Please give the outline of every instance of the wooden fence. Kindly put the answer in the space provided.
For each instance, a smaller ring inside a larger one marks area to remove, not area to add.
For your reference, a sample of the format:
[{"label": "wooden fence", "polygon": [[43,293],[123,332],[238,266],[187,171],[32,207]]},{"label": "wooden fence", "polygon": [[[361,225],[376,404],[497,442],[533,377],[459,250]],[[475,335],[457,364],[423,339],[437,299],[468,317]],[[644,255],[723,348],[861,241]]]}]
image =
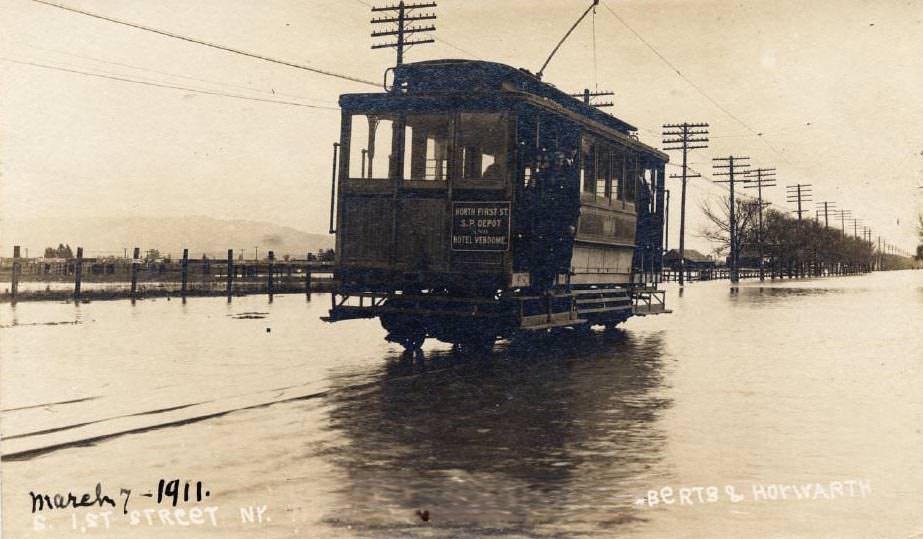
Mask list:
[{"label": "wooden fence", "polygon": [[188,257],[188,250],[184,249],[182,258],[177,260],[141,260],[139,248],[133,248],[133,258],[84,258],[82,247],[78,247],[74,259],[26,259],[20,257],[19,246],[13,248],[13,258],[0,260],[0,280],[10,286],[0,292],[0,301],[61,300],[87,301],[93,299],[110,299],[179,296],[235,296],[260,293],[270,294],[323,292],[334,290],[332,275],[333,263],[311,260],[307,253],[305,259],[277,260],[272,250],[264,260],[235,260],[233,250],[229,248],[226,259],[206,258],[196,259]]}]

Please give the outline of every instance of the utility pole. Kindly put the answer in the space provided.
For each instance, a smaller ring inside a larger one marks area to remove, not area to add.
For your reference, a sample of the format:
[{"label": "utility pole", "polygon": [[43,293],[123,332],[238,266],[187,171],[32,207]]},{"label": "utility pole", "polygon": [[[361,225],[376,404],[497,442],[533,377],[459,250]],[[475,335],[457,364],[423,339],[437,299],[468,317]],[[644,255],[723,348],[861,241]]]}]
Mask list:
[{"label": "utility pole", "polygon": [[690,150],[707,148],[709,123],[693,123],[685,122],[681,124],[663,124],[663,150],[668,151],[682,151],[682,174],[672,174],[670,178],[681,178],[681,207],[679,241],[680,270],[679,285],[684,287],[685,271],[686,271],[684,246],[686,192],[687,180],[702,177],[697,173],[689,174],[687,154]]},{"label": "utility pole", "polygon": [[725,158],[713,158],[713,168],[717,171],[712,175],[719,176],[727,176],[728,180],[715,180],[716,183],[729,183],[729,221],[730,243],[730,280],[734,285],[739,281],[738,268],[739,254],[738,244],[739,240],[737,230],[735,192],[735,183],[741,181],[740,177],[746,175],[749,157],[740,157],[731,155]]},{"label": "utility pole", "polygon": [[877,267],[878,271],[882,271],[882,252],[881,239],[880,234],[877,238],[878,242],[877,257]]},{"label": "utility pole", "polygon": [[386,12],[385,16],[371,19],[372,25],[389,24],[397,25],[382,31],[372,32],[371,37],[374,38],[395,36],[395,40],[390,42],[373,44],[371,49],[390,48],[396,48],[397,52],[396,66],[401,66],[403,63],[405,48],[415,45],[435,42],[432,38],[413,39],[413,35],[436,30],[434,25],[422,26],[415,26],[414,23],[427,20],[436,20],[436,15],[430,12],[419,14],[412,14],[412,10],[434,8],[438,5],[434,2],[420,3],[406,3],[402,0],[396,5],[370,8],[373,13]]},{"label": "utility pole", "polygon": [[[829,213],[830,209],[835,209],[835,202],[829,201],[821,201],[817,203],[816,217],[819,222],[819,217],[822,211],[824,218],[825,228],[829,228]],[[821,205],[823,208],[821,211]]]},{"label": "utility pole", "polygon": [[802,221],[803,208],[802,203],[811,201],[812,192],[811,188],[812,184],[796,184],[786,186],[787,192],[787,201],[790,203],[795,202],[797,206],[796,212],[798,216],[798,220]]},{"label": "utility pole", "polygon": [[665,211],[664,216],[665,220],[664,233],[664,252],[668,251],[669,227],[670,200],[670,191],[665,189]]},{"label": "utility pole", "polygon": [[582,99],[585,104],[598,108],[607,107],[611,107],[614,105],[612,101],[597,103],[593,102],[592,98],[597,97],[609,97],[614,96],[614,92],[608,91],[598,91],[592,92],[588,89],[584,89],[583,93],[574,94],[570,94],[571,97],[579,98]]},{"label": "utility pole", "polygon": [[845,223],[847,217],[848,218],[851,217],[851,210],[841,209],[834,211],[835,215],[840,217],[841,223],[841,231],[845,237],[846,234]]},{"label": "utility pole", "polygon": [[758,195],[758,225],[757,240],[759,253],[759,276],[761,281],[765,281],[764,262],[763,225],[763,205],[762,188],[776,186],[775,181],[776,168],[757,168],[748,172],[747,177],[752,179],[747,179],[744,188],[756,188]]},{"label": "utility pole", "polygon": [[854,238],[858,238],[858,226],[862,221],[862,219],[857,219],[853,218],[855,219],[849,219],[852,221],[854,234]]}]

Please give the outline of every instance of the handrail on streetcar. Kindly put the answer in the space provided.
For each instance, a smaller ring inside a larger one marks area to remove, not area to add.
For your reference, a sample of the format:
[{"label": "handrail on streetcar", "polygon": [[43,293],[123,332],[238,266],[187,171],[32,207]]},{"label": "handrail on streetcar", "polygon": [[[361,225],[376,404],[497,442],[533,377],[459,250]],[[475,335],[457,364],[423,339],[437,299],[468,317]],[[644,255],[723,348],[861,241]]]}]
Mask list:
[{"label": "handrail on streetcar", "polygon": [[337,182],[336,183],[338,150],[340,145],[338,142],[333,142],[333,149],[332,171],[331,188],[330,211],[329,232],[331,234],[335,234],[336,230],[334,226],[335,210],[335,202]]}]

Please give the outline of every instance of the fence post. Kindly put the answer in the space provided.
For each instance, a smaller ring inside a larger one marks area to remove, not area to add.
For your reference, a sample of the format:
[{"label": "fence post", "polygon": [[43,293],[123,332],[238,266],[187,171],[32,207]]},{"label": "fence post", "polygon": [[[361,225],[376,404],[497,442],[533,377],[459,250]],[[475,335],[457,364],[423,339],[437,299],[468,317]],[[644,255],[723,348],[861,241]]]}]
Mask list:
[{"label": "fence post", "polygon": [[140,250],[138,247],[133,247],[133,255],[131,263],[131,284],[130,295],[132,303],[134,303],[136,299],[137,281],[137,274],[139,266]]},{"label": "fence post", "polygon": [[83,247],[77,247],[75,266],[74,296],[74,301],[78,303],[80,299],[81,289],[82,266],[83,260]]},{"label": "fence post", "polygon": [[306,263],[304,271],[305,271],[305,289],[308,300],[310,300],[311,296],[312,277],[311,273],[309,257],[310,253],[306,253]]},{"label": "fence post", "polygon": [[226,285],[227,299],[229,303],[232,298],[233,282],[235,267],[234,269],[233,254],[233,249],[228,249],[227,254],[227,278]]},{"label": "fence post", "polygon": [[273,285],[274,257],[274,253],[271,249],[268,253],[268,267],[267,290],[268,294],[271,299],[273,292]]},{"label": "fence post", "polygon": [[20,264],[19,260],[20,256],[20,246],[13,246],[13,256],[11,282],[11,301],[15,303],[18,290],[18,285],[20,268]]},{"label": "fence post", "polygon": [[184,248],[181,263],[181,297],[185,300],[187,292],[188,272],[188,249]]}]

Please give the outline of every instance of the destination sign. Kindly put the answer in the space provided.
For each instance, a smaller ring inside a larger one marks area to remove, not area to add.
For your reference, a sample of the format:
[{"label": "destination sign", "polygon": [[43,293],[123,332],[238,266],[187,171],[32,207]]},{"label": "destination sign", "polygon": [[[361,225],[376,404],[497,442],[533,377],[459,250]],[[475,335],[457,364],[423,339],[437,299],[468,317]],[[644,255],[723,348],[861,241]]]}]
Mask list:
[{"label": "destination sign", "polygon": [[505,251],[509,249],[510,226],[510,202],[453,202],[452,249],[458,251]]}]

